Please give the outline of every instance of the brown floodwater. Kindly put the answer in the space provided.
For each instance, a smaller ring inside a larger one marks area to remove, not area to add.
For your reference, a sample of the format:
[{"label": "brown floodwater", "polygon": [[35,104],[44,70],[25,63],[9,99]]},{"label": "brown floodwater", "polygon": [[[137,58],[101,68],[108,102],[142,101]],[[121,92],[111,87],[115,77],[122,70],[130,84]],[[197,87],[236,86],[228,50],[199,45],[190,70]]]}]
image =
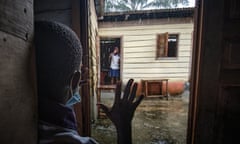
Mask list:
[{"label": "brown floodwater", "polygon": [[[188,115],[188,98],[189,92],[184,92],[183,94],[178,96],[172,97],[169,100],[157,98],[145,98],[136,110],[134,118],[132,124],[133,144],[186,144],[187,121]],[[101,144],[116,144],[116,130],[114,126],[110,120],[106,118],[102,118],[95,121],[92,125],[92,136]],[[113,101],[113,93],[104,93],[105,97],[102,97],[102,102],[110,106]]]}]

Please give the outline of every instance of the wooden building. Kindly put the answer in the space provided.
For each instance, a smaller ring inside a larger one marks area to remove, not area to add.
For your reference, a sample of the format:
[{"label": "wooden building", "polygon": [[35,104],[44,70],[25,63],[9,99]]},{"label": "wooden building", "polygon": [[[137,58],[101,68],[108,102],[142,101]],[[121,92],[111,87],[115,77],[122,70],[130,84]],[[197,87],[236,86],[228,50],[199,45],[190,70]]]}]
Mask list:
[{"label": "wooden building", "polygon": [[[99,65],[106,68],[100,68],[100,85],[109,83],[101,81],[106,80],[107,74],[108,73],[104,58],[102,53],[109,56],[109,48],[112,48],[117,45],[121,50],[121,80],[125,83],[128,79],[133,78],[139,82],[142,80],[148,80],[169,79],[171,84],[172,81],[181,81],[181,83],[188,81],[190,76],[193,33],[193,19],[194,13],[193,8],[181,8],[177,9],[153,10],[142,11],[105,13],[102,18],[98,20],[99,29],[100,47],[99,46],[100,56]],[[116,41],[111,44],[101,44],[108,41]]]}]

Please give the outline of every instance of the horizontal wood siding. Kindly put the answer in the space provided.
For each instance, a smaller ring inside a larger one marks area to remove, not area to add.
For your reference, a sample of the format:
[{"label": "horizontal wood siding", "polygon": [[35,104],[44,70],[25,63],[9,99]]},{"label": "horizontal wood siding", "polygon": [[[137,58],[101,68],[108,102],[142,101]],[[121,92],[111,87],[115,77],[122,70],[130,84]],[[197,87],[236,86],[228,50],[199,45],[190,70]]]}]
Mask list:
[{"label": "horizontal wood siding", "polygon": [[[132,25],[116,27],[116,23],[112,24],[113,28],[108,24],[109,27],[100,27],[100,26],[104,24],[99,24],[99,35],[111,37],[112,36],[123,36],[122,45],[123,43],[123,58],[122,79],[126,82],[129,78],[133,78],[138,81],[142,79],[153,79],[168,78],[171,80],[188,80],[190,72],[190,64],[192,48],[192,41],[193,23],[189,21],[188,23],[174,24],[144,25]],[[170,34],[179,34],[179,39],[177,57],[175,58],[160,58],[156,59],[156,42],[157,34],[165,33],[166,31]]]}]

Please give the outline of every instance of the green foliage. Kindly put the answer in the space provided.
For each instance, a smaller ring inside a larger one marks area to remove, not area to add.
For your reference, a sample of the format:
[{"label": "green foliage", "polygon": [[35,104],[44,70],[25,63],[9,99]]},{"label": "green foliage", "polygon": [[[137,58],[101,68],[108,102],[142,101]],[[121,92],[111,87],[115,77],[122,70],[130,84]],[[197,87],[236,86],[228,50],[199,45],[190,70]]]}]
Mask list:
[{"label": "green foliage", "polygon": [[122,11],[129,11],[144,10],[148,8],[174,8],[178,6],[179,4],[188,6],[189,0],[105,0],[105,12]]},{"label": "green foliage", "polygon": [[187,6],[189,3],[189,1],[187,0],[155,0],[149,4],[153,7],[160,8],[175,8],[180,4]]}]

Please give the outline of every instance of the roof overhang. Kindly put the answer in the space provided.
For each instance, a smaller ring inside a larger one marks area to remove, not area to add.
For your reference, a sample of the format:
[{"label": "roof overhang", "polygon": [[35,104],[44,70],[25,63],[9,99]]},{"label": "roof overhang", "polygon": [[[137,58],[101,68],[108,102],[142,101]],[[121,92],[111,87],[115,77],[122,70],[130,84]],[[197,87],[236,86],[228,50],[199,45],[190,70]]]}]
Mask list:
[{"label": "roof overhang", "polygon": [[194,15],[194,8],[177,8],[175,9],[166,9],[148,10],[137,11],[121,12],[116,12],[104,13],[103,17],[97,21],[101,22],[112,22],[129,21],[149,19],[155,19],[174,18],[180,18],[193,17]]}]

